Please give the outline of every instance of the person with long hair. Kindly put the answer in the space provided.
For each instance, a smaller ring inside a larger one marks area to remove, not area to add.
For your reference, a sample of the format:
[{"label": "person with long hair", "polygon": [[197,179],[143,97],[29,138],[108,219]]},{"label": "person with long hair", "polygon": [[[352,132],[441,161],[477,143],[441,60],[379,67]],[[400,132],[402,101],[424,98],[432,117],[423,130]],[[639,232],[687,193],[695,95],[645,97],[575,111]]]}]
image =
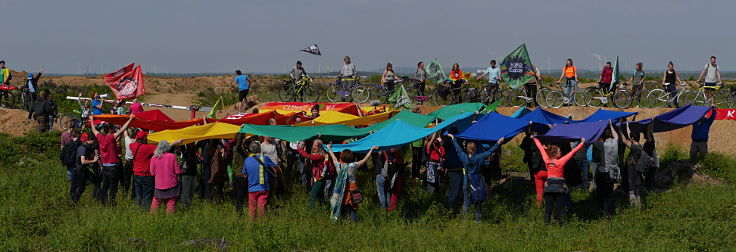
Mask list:
[{"label": "person with long hair", "polygon": [[338,174],[330,201],[331,205],[331,219],[335,221],[343,214],[349,215],[352,222],[356,222],[358,205],[362,199],[362,194],[358,188],[357,181],[357,169],[366,163],[367,160],[371,155],[374,150],[378,149],[378,146],[373,146],[368,152],[362,160],[355,162],[353,152],[348,149],[341,151],[339,160],[331,148],[331,144],[327,144],[327,149]]},{"label": "person with long hair", "polygon": [[564,218],[563,214],[565,207],[567,204],[567,186],[565,185],[564,172],[564,166],[575,153],[580,150],[585,143],[585,138],[582,138],[580,142],[577,146],[564,156],[561,156],[560,146],[552,145],[544,146],[536,137],[532,137],[536,145],[539,150],[546,167],[548,177],[544,189],[544,200],[545,208],[544,217],[545,223],[549,224],[553,207],[556,205],[556,216],[561,226],[564,222]]},{"label": "person with long hair", "polygon": [[393,93],[393,92],[395,88],[395,82],[402,79],[397,76],[391,63],[387,63],[386,68],[383,73],[381,79],[381,83],[385,86],[389,93]]},{"label": "person with long hair", "polygon": [[575,67],[572,59],[568,58],[566,61],[565,67],[563,69],[560,78],[557,83],[561,82],[564,77],[565,81],[564,93],[566,97],[570,97],[572,91],[576,88],[578,80],[577,71],[576,67]]},{"label": "person with long hair", "polygon": [[323,142],[319,139],[315,139],[312,143],[311,149],[311,153],[307,153],[304,149],[304,143],[302,142],[298,145],[297,151],[301,157],[306,158],[305,169],[309,169],[312,175],[308,184],[311,185],[311,190],[309,196],[309,208],[315,208],[315,202],[318,200],[323,200],[325,194],[323,192],[325,189],[325,181],[330,170],[328,164],[327,155],[322,147]]},{"label": "person with long hair", "polygon": [[454,146],[458,156],[463,165],[464,180],[463,185],[464,198],[463,213],[464,214],[468,211],[471,201],[475,207],[475,221],[479,222],[481,218],[482,204],[486,199],[485,179],[481,172],[481,166],[486,158],[492,154],[497,150],[506,138],[501,137],[493,147],[481,153],[476,153],[476,143],[472,141],[467,141],[464,149],[458,144],[453,134],[448,134]]},{"label": "person with long hair", "polygon": [[[150,213],[154,214],[162,203],[166,204],[166,214],[172,214],[175,210],[175,205],[180,192],[180,185],[178,177],[182,172],[175,155],[169,152],[173,146],[167,141],[162,139],[157,146],[150,163],[150,173],[154,176],[155,184],[153,199],[150,209]],[[181,141],[176,141],[173,145],[181,143]]]},{"label": "person with long hair", "polygon": [[420,61],[419,63],[418,61],[417,68],[415,74],[415,78],[417,82],[416,85],[418,86],[416,87],[419,91],[420,95],[424,96],[425,92],[426,85],[427,73],[425,69],[425,65],[424,62]]},{"label": "person with long hair", "polygon": [[632,72],[632,75],[629,81],[630,84],[632,84],[632,94],[636,95],[632,99],[637,102],[637,106],[640,107],[641,105],[641,97],[645,91],[644,84],[646,75],[643,69],[643,64],[644,63],[640,62],[636,64],[635,68]]},{"label": "person with long hair", "polygon": [[352,62],[350,57],[349,56],[345,56],[343,60],[345,62],[344,63],[339,74],[338,79],[345,78],[355,78],[357,75],[357,71],[355,66]]},{"label": "person with long hair", "polygon": [[674,104],[668,104],[668,106],[674,105],[677,108],[679,108],[679,104],[678,97],[676,97],[677,85],[682,83],[679,73],[675,70],[673,62],[670,60],[667,66],[667,70],[664,73],[663,79],[662,80],[662,84],[667,92],[668,92],[670,97],[674,99]]}]

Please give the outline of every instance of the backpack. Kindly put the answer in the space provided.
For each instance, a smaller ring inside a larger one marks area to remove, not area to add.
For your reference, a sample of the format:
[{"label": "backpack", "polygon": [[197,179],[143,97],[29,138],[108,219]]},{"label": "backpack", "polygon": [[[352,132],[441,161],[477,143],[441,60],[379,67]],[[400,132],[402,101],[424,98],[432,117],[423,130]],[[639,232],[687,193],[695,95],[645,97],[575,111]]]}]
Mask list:
[{"label": "backpack", "polygon": [[651,168],[650,167],[654,166],[654,159],[647,154],[647,153],[643,151],[642,150],[639,158],[636,163],[635,167],[638,172],[643,174],[648,172],[647,171]]},{"label": "backpack", "polygon": [[72,141],[67,143],[64,145],[60,154],[60,160],[63,165],[68,166],[66,167],[76,166],[76,151],[80,144],[80,141],[76,140],[77,141]]}]

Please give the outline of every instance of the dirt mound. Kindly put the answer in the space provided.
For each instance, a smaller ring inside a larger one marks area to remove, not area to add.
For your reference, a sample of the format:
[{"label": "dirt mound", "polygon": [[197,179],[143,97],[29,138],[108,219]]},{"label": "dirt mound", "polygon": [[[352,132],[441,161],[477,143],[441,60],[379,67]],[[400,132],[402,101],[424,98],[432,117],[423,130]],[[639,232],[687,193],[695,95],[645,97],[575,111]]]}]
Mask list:
[{"label": "dirt mound", "polygon": [[[15,136],[23,136],[26,132],[33,131],[37,129],[37,123],[34,121],[27,121],[28,112],[20,109],[16,109],[0,108],[0,132],[8,134]],[[54,125],[54,130],[61,130],[58,121]]]}]

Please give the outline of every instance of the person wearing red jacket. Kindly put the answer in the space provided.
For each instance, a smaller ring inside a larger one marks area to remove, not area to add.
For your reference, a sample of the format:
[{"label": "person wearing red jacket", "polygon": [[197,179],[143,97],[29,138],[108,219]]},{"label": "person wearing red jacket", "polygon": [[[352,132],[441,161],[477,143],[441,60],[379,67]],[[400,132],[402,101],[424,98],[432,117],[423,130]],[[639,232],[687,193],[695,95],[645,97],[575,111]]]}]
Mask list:
[{"label": "person wearing red jacket", "polygon": [[606,62],[605,66],[604,67],[601,72],[599,79],[599,86],[603,93],[607,93],[611,91],[610,87],[612,80],[613,69],[611,63],[612,62]]},{"label": "person wearing red jacket", "polygon": [[549,223],[553,206],[556,204],[556,215],[560,225],[564,224],[563,213],[566,203],[565,204],[567,190],[563,174],[564,174],[564,166],[575,153],[582,148],[585,143],[585,138],[582,138],[579,144],[572,150],[561,158],[560,147],[553,145],[544,146],[535,136],[533,139],[542,156],[547,172],[547,179],[544,190],[544,197],[545,211],[544,215],[545,223]]},{"label": "person wearing red jacket", "polygon": [[313,141],[311,149],[311,154],[306,152],[304,149],[304,144],[300,143],[297,149],[300,156],[305,157],[307,161],[305,164],[307,169],[311,169],[312,173],[312,177],[309,182],[312,186],[309,196],[309,204],[310,208],[315,208],[315,201],[320,200],[320,201],[324,200],[323,193],[325,186],[325,176],[329,171],[329,167],[326,155],[322,146],[323,142],[319,139]]}]

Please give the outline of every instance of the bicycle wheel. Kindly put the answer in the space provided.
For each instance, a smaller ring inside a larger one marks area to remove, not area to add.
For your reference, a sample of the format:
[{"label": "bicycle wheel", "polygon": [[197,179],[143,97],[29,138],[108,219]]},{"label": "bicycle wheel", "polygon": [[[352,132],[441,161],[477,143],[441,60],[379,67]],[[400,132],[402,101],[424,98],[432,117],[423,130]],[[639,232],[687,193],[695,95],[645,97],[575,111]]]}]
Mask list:
[{"label": "bicycle wheel", "polygon": [[19,108],[18,104],[17,97],[13,92],[7,92],[6,95],[7,95],[7,99],[3,102],[5,102],[7,107],[12,108]]},{"label": "bicycle wheel", "polygon": [[690,94],[692,98],[692,105],[699,106],[708,106],[709,104],[707,99],[705,95],[705,92],[701,91],[697,92],[694,91]]},{"label": "bicycle wheel", "polygon": [[536,98],[537,107],[538,106],[543,108],[547,108],[549,107],[547,102],[546,99],[547,94],[551,91],[547,88],[543,88],[539,90],[538,90],[535,98]]},{"label": "bicycle wheel", "polygon": [[351,96],[353,101],[359,103],[365,103],[370,97],[370,92],[368,88],[362,85],[356,85],[352,90],[350,94]]},{"label": "bicycle wheel", "polygon": [[615,92],[613,100],[614,100],[614,105],[618,108],[624,109],[629,108],[633,100],[626,89],[620,89]]},{"label": "bicycle wheel", "polygon": [[507,99],[508,103],[510,106],[519,107],[526,105],[527,101],[525,98],[526,98],[526,94],[523,90],[519,89],[514,89],[510,91]]},{"label": "bicycle wheel", "polygon": [[591,90],[587,90],[584,94],[584,99],[587,106],[596,107],[606,104],[602,101],[607,98],[602,94],[600,90],[594,89],[589,89]]},{"label": "bicycle wheel", "polygon": [[320,95],[318,91],[311,85],[306,85],[302,91],[303,92],[302,97],[304,101],[305,102],[310,103],[317,102],[319,99]]},{"label": "bicycle wheel", "polygon": [[587,105],[585,98],[585,92],[579,89],[577,89],[576,91],[575,89],[574,95],[573,93],[575,105],[582,107],[588,106]]},{"label": "bicycle wheel", "polygon": [[720,91],[716,91],[714,98],[714,102],[717,108],[731,108],[733,105],[733,97],[732,97],[730,92],[719,90]]},{"label": "bicycle wheel", "polygon": [[292,100],[293,98],[293,94],[292,96],[293,91],[293,87],[291,86],[287,87],[283,87],[279,89],[279,94],[278,92],[279,99],[283,102],[288,102]]},{"label": "bicycle wheel", "polygon": [[332,102],[337,102],[342,100],[343,96],[343,91],[341,90],[339,85],[334,83],[331,83],[327,89],[325,94],[328,100]]},{"label": "bicycle wheel", "polygon": [[546,94],[546,102],[549,108],[558,108],[562,106],[564,102],[563,100],[564,96],[562,92],[556,90],[552,91],[551,91]]},{"label": "bicycle wheel", "polygon": [[652,89],[648,94],[646,99],[648,104],[652,107],[655,108],[662,108],[667,105],[669,98],[669,96],[667,92],[661,89]]}]

